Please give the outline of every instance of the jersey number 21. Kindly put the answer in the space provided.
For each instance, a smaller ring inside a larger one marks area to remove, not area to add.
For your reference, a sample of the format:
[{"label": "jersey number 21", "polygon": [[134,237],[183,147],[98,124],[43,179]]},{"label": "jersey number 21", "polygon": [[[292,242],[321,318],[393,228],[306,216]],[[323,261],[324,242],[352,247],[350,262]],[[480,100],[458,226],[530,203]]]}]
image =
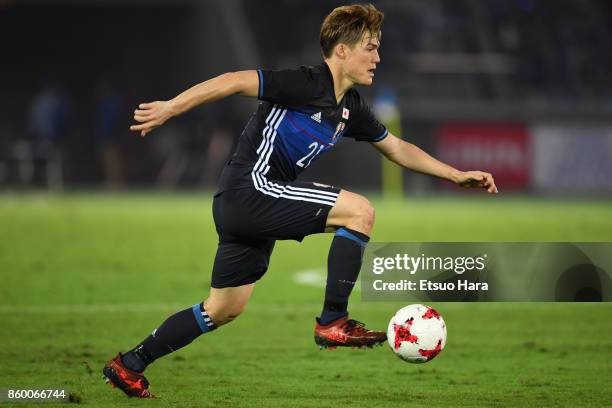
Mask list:
[{"label": "jersey number 21", "polygon": [[320,145],[316,142],[314,142],[309,145],[310,152],[306,155],[296,162],[297,166],[305,168],[308,167],[313,159],[323,150],[324,146],[325,145]]}]

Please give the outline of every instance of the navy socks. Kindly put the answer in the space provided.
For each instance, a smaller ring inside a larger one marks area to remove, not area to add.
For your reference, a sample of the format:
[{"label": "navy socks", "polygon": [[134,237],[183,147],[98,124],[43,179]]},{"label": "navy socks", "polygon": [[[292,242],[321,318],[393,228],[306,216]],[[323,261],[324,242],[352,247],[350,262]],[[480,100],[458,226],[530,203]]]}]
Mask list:
[{"label": "navy socks", "polygon": [[131,370],[141,372],[150,364],[157,359],[163,356],[179,349],[189,344],[198,337],[204,333],[214,330],[216,327],[204,309],[202,304],[197,304],[192,307],[181,311],[171,316],[163,322],[161,326],[134,348],[121,356],[125,366]]},{"label": "navy socks", "polygon": [[[319,320],[320,324],[325,325],[348,315],[347,307],[349,297],[357,280],[361,266],[364,249],[369,240],[368,236],[357,231],[346,228],[338,229],[332,242],[328,258],[328,272],[324,306]],[[202,304],[197,304],[192,307],[178,312],[164,321],[161,326],[134,348],[121,356],[125,366],[131,370],[138,372],[144,371],[146,367],[157,359],[181,348],[189,344],[199,336],[216,328],[214,324],[204,309]]]},{"label": "navy socks", "polygon": [[319,319],[319,323],[323,325],[328,324],[338,319],[348,315],[347,307],[349,297],[356,282],[358,277],[362,262],[363,252],[369,240],[368,236],[357,231],[346,228],[339,228],[336,233],[332,242],[328,258],[328,271],[324,305],[323,310]]}]

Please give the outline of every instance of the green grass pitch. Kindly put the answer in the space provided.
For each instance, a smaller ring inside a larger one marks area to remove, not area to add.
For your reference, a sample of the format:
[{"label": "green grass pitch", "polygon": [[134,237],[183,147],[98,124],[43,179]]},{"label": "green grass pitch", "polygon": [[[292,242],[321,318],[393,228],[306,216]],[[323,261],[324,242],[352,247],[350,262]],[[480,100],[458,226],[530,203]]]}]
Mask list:
[{"label": "green grass pitch", "polygon": [[[62,196],[0,195],[0,388],[66,387],[86,406],[274,407],[535,406],[598,406],[612,404],[612,304],[491,303],[434,303],[445,319],[449,330],[447,347],[438,358],[424,365],[411,365],[396,358],[387,346],[370,350],[319,351],[312,339],[314,316],[319,313],[324,289],[294,282],[296,271],[324,267],[331,235],[310,236],[302,243],[278,242],[268,274],[259,282],[245,314],[233,323],[203,337],[185,349],[153,364],[146,373],[158,398],[152,401],[130,400],[101,381],[101,367],[106,359],[138,342],[171,313],[200,301],[207,294],[216,241],[209,195],[112,195],[78,194]],[[430,197],[387,203],[374,199],[377,215],[373,241],[612,241],[612,205],[608,202],[536,200],[475,194],[458,198]],[[351,315],[381,329],[401,303],[361,303],[358,292],[352,299]]]}]

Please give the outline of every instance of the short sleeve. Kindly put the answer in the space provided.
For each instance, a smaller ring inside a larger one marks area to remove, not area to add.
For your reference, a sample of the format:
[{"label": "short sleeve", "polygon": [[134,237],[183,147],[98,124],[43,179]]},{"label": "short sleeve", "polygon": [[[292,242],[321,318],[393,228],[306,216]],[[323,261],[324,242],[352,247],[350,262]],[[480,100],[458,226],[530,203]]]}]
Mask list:
[{"label": "short sleeve", "polygon": [[321,93],[321,75],[310,67],[303,66],[297,69],[271,70],[258,69],[259,82],[258,99],[269,102],[289,106],[301,106],[307,104],[314,98]]},{"label": "short sleeve", "polygon": [[353,91],[352,99],[354,112],[350,112],[351,118],[350,116],[349,127],[345,136],[357,140],[355,141],[377,142],[381,141],[388,135],[388,131],[384,125],[380,123],[380,122],[372,112],[364,99],[360,96],[358,92]]}]

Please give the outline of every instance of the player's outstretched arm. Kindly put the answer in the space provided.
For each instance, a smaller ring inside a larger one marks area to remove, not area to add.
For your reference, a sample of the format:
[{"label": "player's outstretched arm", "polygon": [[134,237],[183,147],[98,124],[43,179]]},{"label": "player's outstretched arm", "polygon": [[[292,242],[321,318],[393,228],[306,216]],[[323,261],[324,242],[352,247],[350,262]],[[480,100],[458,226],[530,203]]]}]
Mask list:
[{"label": "player's outstretched arm", "polygon": [[411,170],[445,179],[464,187],[476,187],[486,189],[488,193],[494,194],[498,193],[493,177],[490,173],[479,171],[461,171],[441,162],[428,154],[418,147],[391,134],[379,142],[372,143],[372,145],[391,161],[401,166]]},{"label": "player's outstretched arm", "polygon": [[134,112],[134,120],[138,123],[130,126],[130,130],[138,132],[144,137],[148,133],[163,124],[169,119],[185,112],[196,106],[224,98],[237,93],[242,95],[254,97],[258,96],[259,78],[255,70],[226,73],[196,85],[183,92],[172,99],[167,101],[158,101],[140,104]]}]

